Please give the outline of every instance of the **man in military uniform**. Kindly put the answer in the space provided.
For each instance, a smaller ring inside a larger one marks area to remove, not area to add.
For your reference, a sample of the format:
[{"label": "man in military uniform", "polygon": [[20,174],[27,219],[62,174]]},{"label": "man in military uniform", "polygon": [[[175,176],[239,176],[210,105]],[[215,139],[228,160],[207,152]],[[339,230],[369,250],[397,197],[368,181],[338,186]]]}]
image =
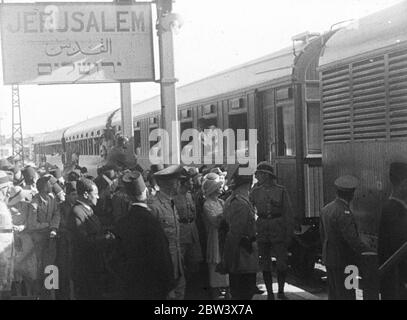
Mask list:
[{"label": "man in military uniform", "polygon": [[[390,166],[390,181],[392,185],[392,193],[388,200],[384,203],[382,210],[379,228],[378,245],[379,264],[381,265],[395,253],[403,244],[407,242],[407,163],[399,162],[393,162]],[[390,270],[381,277],[381,298],[384,300],[403,300],[407,299],[407,258],[404,258]]]},{"label": "man in military uniform", "polygon": [[185,268],[188,273],[197,271],[199,264],[202,260],[202,255],[199,238],[198,230],[196,226],[196,210],[194,201],[191,194],[191,179],[186,171],[180,177],[180,185],[177,193],[173,199],[179,217],[180,229],[180,238],[181,252],[183,259]]},{"label": "man in military uniform", "polygon": [[158,192],[148,200],[148,205],[153,215],[161,224],[168,239],[170,252],[173,265],[175,286],[175,289],[170,292],[167,299],[180,300],[184,298],[185,288],[186,283],[185,282],[184,272],[182,264],[182,259],[180,241],[180,234],[179,217],[177,213],[173,199],[177,192],[179,184],[178,178],[182,170],[182,167],[178,165],[173,165],[155,173],[154,177],[157,181],[159,188]]},{"label": "man in military uniform", "polygon": [[239,175],[239,165],[232,165],[228,170],[229,180],[233,191],[231,195],[225,203],[224,210],[224,216],[227,230],[223,252],[222,266],[229,275],[230,287],[230,291],[233,300],[251,300],[257,290],[256,283],[256,276],[259,266],[259,256],[256,243],[256,232],[255,209],[249,199],[249,192],[253,179],[252,175]]},{"label": "man in military uniform", "polygon": [[345,288],[345,278],[346,280],[345,267],[352,265],[357,265],[360,255],[367,254],[371,254],[366,246],[360,239],[356,223],[350,207],[358,181],[354,176],[342,176],[334,182],[337,191],[337,195],[336,199],[325,206],[321,211],[320,230],[323,249],[322,253],[324,262],[327,270],[328,286],[328,299],[333,300],[355,300],[355,290]]},{"label": "man in military uniform", "polygon": [[250,193],[250,200],[257,210],[258,218],[256,222],[257,228],[257,239],[259,247],[260,265],[263,272],[263,276],[267,290],[269,301],[274,299],[272,284],[272,262],[271,258],[274,253],[277,263],[278,299],[287,299],[284,293],[284,288],[288,266],[288,247],[293,235],[294,227],[294,220],[293,211],[287,190],[282,186],[277,184],[272,165],[266,162],[261,162],[258,166],[255,175],[258,182],[252,189]]}]

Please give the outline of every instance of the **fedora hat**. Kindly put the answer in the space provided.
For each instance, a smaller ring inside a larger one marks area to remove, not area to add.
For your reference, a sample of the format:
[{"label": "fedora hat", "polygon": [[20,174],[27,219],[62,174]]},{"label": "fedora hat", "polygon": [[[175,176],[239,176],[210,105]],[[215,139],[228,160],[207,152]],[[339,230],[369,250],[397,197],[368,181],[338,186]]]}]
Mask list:
[{"label": "fedora hat", "polygon": [[27,190],[25,190],[19,186],[14,186],[10,188],[10,196],[9,196],[7,205],[10,207],[13,206],[22,201],[24,201],[29,198],[30,192]]}]

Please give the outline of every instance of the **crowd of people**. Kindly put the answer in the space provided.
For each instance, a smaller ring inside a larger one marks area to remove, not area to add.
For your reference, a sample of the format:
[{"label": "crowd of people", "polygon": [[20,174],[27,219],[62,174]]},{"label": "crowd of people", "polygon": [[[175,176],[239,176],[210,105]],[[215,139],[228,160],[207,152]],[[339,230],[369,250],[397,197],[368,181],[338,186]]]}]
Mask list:
[{"label": "crowd of people", "polygon": [[[1,290],[3,298],[23,295],[41,298],[72,299],[178,299],[193,298],[197,291],[204,292],[207,299],[251,299],[254,294],[261,292],[256,285],[256,273],[263,266],[269,298],[273,300],[271,270],[271,249],[277,249],[279,296],[284,299],[284,278],[287,267],[287,249],[292,211],[286,190],[276,184],[272,166],[266,163],[259,164],[256,176],[262,184],[266,180],[267,192],[262,193],[263,187],[253,187],[253,175],[239,175],[239,166],[192,167],[152,165],[150,169],[118,167],[114,164],[107,164],[98,169],[97,177],[88,176],[87,169],[78,166],[69,172],[62,172],[60,168],[48,164],[39,168],[28,166],[21,168],[18,164],[2,160],[0,168],[1,203]],[[56,266],[58,271],[58,285],[51,291],[44,286],[46,266]],[[272,216],[267,216],[272,208],[264,203],[269,192],[275,194],[273,204],[280,209]],[[264,239],[256,240],[256,215],[260,215],[257,224],[264,225],[260,232]],[[270,258],[270,262],[259,258],[258,241],[261,255]],[[279,221],[280,228],[270,224],[270,220]]]},{"label": "crowd of people", "polygon": [[[287,190],[278,184],[272,165],[266,162],[259,163],[254,175],[240,175],[239,165],[190,167],[152,165],[150,169],[118,167],[111,163],[98,169],[96,178],[89,176],[86,168],[77,167],[69,172],[61,172],[60,168],[49,165],[43,167],[21,166],[3,159],[0,163],[0,290],[3,300],[15,296],[27,296],[45,299],[193,299],[196,292],[205,292],[206,296],[198,298],[248,300],[261,291],[256,285],[258,272],[261,270],[269,301],[274,299],[272,265],[272,256],[276,258],[278,293],[278,299],[287,299],[284,291],[288,267],[288,250],[294,234],[294,213]],[[357,263],[355,256],[372,254],[360,238],[350,204],[357,187],[358,180],[350,175],[336,179],[337,198],[322,209],[321,218],[322,256],[327,269],[329,299],[354,299],[354,292],[345,286],[346,266]],[[393,163],[390,169],[390,179],[393,185],[393,194],[383,209],[379,238],[379,259],[384,263],[405,241],[407,164]],[[383,297],[401,298],[406,290],[401,287],[405,276],[401,263],[395,271],[386,276],[383,288]],[[44,285],[48,266],[56,266],[58,271],[57,283],[51,289]]]}]

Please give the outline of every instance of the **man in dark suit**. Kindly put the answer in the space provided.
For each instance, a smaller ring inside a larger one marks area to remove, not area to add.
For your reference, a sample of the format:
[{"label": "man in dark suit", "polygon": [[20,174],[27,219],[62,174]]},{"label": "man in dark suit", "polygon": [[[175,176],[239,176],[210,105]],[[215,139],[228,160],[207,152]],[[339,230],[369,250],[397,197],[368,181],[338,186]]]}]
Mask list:
[{"label": "man in dark suit", "polygon": [[121,217],[116,224],[115,229],[115,233],[118,247],[117,268],[118,275],[121,281],[121,298],[126,299],[148,300],[165,299],[172,288],[173,282],[173,269],[168,240],[159,222],[155,219],[146,205],[147,197],[147,189],[141,174],[136,171],[132,173],[126,173],[122,179],[125,184],[127,189],[131,190],[136,199],[132,204],[128,214]]},{"label": "man in dark suit", "polygon": [[73,260],[72,275],[76,299],[102,299],[102,280],[106,271],[103,254],[109,240],[113,240],[114,236],[109,232],[104,232],[99,219],[93,212],[92,207],[96,205],[98,198],[98,189],[94,182],[88,179],[82,179],[77,182],[77,187],[78,199],[72,209],[70,220],[72,235],[72,255]]},{"label": "man in dark suit", "polygon": [[[395,162],[390,165],[390,180],[393,188],[392,193],[388,200],[383,205],[379,229],[378,248],[379,261],[381,265],[395,253],[403,244],[407,242],[407,163]],[[407,299],[407,291],[406,287],[407,281],[407,257],[405,257],[382,277],[381,282],[381,298],[387,300],[392,300]]]}]

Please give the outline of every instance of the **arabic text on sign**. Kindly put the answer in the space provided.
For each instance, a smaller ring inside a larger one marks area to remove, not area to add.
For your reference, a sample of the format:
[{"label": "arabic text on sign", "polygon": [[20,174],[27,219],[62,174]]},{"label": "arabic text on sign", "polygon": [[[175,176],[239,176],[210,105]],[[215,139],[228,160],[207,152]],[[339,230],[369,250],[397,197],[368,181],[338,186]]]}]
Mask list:
[{"label": "arabic text on sign", "polygon": [[111,39],[102,39],[95,43],[91,41],[84,45],[79,43],[78,41],[56,41],[47,43],[45,50],[46,55],[50,57],[54,57],[59,55],[64,52],[65,52],[67,56],[73,56],[79,53],[86,55],[96,55],[104,53],[108,53],[112,54],[112,43]]}]

